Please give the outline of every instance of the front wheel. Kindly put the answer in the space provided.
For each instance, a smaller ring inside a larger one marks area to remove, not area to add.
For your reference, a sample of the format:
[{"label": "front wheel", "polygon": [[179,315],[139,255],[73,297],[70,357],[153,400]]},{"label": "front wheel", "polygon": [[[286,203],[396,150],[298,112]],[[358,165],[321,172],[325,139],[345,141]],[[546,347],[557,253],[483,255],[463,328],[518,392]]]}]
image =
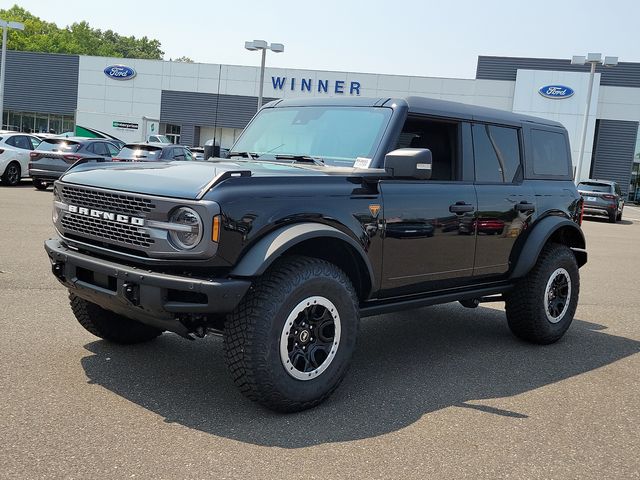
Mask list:
[{"label": "front wheel", "polygon": [[514,335],[526,341],[539,344],[550,344],[560,339],[568,329],[573,319],[577,306],[579,294],[579,274],[576,259],[571,249],[564,245],[550,244],[543,248],[534,267],[527,276],[520,280],[506,297],[506,313],[509,327]]},{"label": "front wheel", "polygon": [[359,326],[358,301],[352,285],[345,273],[333,264],[322,260],[299,256],[280,259],[260,278],[226,322],[224,343],[226,364],[236,385],[244,395],[270,409],[283,412],[299,411],[316,406],[332,394],[346,374],[356,343]]}]

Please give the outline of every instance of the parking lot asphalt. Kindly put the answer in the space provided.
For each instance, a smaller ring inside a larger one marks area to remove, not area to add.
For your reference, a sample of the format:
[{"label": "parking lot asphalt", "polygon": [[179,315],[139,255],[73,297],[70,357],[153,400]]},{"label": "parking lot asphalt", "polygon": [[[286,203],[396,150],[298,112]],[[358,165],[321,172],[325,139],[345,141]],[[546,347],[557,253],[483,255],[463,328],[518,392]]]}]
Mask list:
[{"label": "parking lot asphalt", "polygon": [[272,413],[243,398],[235,389],[223,365],[221,338],[216,337],[190,342],[169,333],[144,346],[113,346],[84,331],[70,313],[66,291],[53,278],[41,243],[54,234],[50,216],[51,192],[36,191],[26,182],[19,188],[0,187],[0,478],[208,478],[307,479],[492,478],[617,479],[640,478],[640,209],[628,207],[623,222],[613,225],[597,218],[584,221],[590,261],[581,271],[581,296],[575,322],[560,343],[541,347],[522,343],[509,334],[502,304],[486,304],[474,310],[453,304],[363,319],[359,346],[349,374],[339,390],[319,408],[291,416]]}]

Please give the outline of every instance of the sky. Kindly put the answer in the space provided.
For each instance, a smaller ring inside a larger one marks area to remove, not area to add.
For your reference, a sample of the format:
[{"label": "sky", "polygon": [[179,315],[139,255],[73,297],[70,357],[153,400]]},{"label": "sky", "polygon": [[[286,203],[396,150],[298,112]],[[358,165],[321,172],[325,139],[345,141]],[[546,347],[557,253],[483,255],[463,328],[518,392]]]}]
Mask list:
[{"label": "sky", "polygon": [[561,58],[595,52],[619,57],[620,61],[640,62],[640,0],[539,0],[533,1],[499,0],[423,0],[364,1],[346,0],[225,0],[110,0],[106,1],[86,0],[0,0],[0,8],[9,8],[14,2],[45,20],[64,26],[84,20],[99,29],[111,29],[123,35],[146,36],[160,40],[166,59],[187,56],[197,62],[245,65],[260,65],[259,53],[244,50],[244,40],[261,39],[285,45],[285,52],[276,54],[269,52],[266,65],[275,67],[459,78],[474,78],[478,55]]}]

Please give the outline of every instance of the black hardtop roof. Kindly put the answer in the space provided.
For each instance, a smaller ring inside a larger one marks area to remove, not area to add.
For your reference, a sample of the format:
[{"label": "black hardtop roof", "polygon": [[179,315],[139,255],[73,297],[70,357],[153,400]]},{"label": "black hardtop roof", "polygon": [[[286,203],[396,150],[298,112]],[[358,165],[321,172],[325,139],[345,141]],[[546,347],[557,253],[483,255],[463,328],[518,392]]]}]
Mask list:
[{"label": "black hardtop roof", "polygon": [[409,113],[417,113],[441,117],[449,117],[461,119],[472,119],[490,122],[511,124],[532,123],[563,128],[562,124],[551,120],[507,111],[457,102],[414,96],[393,98],[387,97],[374,98],[364,97],[332,97],[298,98],[272,101],[268,106],[278,108],[292,106],[338,106],[373,107],[390,106],[403,103],[407,105]]}]

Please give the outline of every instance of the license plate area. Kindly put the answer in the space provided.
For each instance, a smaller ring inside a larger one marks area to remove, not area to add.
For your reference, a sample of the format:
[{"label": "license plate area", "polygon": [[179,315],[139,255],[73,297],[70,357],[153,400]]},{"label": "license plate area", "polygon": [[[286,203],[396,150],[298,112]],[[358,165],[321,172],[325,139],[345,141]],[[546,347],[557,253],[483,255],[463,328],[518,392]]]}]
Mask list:
[{"label": "license plate area", "polygon": [[96,286],[113,292],[117,292],[117,280],[115,277],[93,271],[80,267],[76,267],[76,275],[77,279],[88,284]]},{"label": "license plate area", "polygon": [[596,202],[597,201],[597,197],[589,196],[587,196],[586,199],[586,201],[592,202]]}]

